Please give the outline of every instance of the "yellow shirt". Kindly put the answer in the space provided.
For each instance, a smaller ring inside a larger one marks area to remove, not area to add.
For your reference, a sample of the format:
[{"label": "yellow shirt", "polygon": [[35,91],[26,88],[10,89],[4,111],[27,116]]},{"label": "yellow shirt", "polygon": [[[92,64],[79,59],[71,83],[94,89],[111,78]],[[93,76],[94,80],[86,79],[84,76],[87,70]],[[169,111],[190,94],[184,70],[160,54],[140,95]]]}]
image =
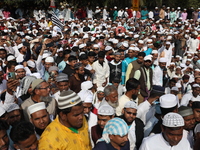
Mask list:
[{"label": "yellow shirt", "polygon": [[78,134],[74,132],[67,127],[61,124],[59,121],[58,117],[56,117],[56,119],[48,126],[47,127],[41,136],[39,142],[39,150],[91,150],[91,146],[89,138],[88,127],[86,119],[84,118],[83,124],[82,128],[78,129]]}]

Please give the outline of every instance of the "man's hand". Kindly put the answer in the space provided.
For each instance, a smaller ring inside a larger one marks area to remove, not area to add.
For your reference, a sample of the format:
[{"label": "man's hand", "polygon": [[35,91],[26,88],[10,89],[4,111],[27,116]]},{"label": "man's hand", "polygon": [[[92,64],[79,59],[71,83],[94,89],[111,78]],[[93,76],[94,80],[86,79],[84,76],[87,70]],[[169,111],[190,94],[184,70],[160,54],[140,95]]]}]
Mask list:
[{"label": "man's hand", "polygon": [[17,80],[12,79],[8,79],[7,84],[7,92],[12,95],[13,95],[13,92],[16,91],[17,86],[19,85],[19,81]]}]

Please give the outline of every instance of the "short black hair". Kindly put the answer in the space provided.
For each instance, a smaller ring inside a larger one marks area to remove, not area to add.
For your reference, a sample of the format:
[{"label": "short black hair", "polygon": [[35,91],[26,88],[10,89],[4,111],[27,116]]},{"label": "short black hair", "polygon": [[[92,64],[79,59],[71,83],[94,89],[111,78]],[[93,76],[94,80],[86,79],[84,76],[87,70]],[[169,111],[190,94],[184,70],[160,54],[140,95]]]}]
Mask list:
[{"label": "short black hair", "polygon": [[137,57],[140,56],[144,57],[143,58],[147,55],[143,52],[139,52]]},{"label": "short black hair", "polygon": [[98,54],[98,58],[105,58],[105,52],[103,51],[99,51]]},{"label": "short black hair", "polygon": [[167,114],[167,113],[174,112],[174,110],[178,108],[178,105],[175,106],[171,108],[164,108],[160,107],[161,111],[161,112],[163,116]]},{"label": "short black hair", "polygon": [[3,120],[0,120],[0,131],[4,130],[8,130],[9,129],[9,125]]},{"label": "short black hair", "polygon": [[129,91],[133,89],[137,89],[137,88],[140,84],[139,80],[138,80],[134,78],[129,78],[126,83],[126,87],[127,91]]},{"label": "short black hair", "polygon": [[74,60],[76,60],[78,59],[74,56],[69,56],[68,61],[70,62]]},{"label": "short black hair", "polygon": [[19,124],[14,125],[12,129],[11,128],[10,137],[11,139],[14,143],[18,143],[20,141],[24,141],[30,137],[31,135],[35,134],[34,125],[33,127],[32,123],[25,121],[21,122],[17,123]]},{"label": "short black hair", "polygon": [[92,51],[90,51],[89,53],[88,51],[88,56],[96,56],[96,53]]},{"label": "short black hair", "polygon": [[80,61],[85,60],[89,59],[88,58],[87,54],[81,54],[79,57],[79,59]]}]

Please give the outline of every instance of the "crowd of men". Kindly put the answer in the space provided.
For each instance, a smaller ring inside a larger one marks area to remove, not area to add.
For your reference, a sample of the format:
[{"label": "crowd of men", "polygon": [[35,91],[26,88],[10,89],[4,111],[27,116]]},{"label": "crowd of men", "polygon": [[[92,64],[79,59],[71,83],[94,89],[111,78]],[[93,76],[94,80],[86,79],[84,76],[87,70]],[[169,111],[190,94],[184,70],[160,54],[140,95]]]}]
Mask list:
[{"label": "crowd of men", "polygon": [[[0,9],[0,114],[0,150],[12,150],[16,149],[25,150],[63,150],[67,149],[74,150],[157,150],[183,150],[200,149],[200,21],[200,9],[193,10],[192,8],[188,10],[178,7],[177,10],[164,6],[160,8],[156,7],[154,11],[148,11],[146,7],[139,11],[135,11],[130,8],[120,9],[116,7],[108,9],[105,5],[104,10],[97,6],[94,12],[87,7],[85,16],[82,9],[77,9],[76,13],[72,13],[72,7],[68,5],[53,9],[49,7],[47,11],[34,9],[33,16],[23,18],[24,14],[19,8],[16,12],[20,18],[12,18],[8,10]],[[51,19],[55,14],[61,20],[56,22]]]}]

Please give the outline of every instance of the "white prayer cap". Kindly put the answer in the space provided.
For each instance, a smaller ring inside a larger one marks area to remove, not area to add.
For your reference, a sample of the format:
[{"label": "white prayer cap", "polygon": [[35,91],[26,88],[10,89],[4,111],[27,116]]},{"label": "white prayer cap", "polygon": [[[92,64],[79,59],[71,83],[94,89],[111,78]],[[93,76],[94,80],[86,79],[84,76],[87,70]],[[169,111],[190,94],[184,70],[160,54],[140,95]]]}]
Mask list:
[{"label": "white prayer cap", "polygon": [[81,83],[81,89],[84,90],[88,90],[92,88],[93,86],[92,82],[90,81],[85,81]]},{"label": "white prayer cap", "polygon": [[45,103],[43,102],[38,102],[40,103],[36,103],[28,107],[28,110],[30,114],[32,114],[38,111],[46,109]]},{"label": "white prayer cap", "polygon": [[114,9],[117,9],[116,5],[115,7],[114,5]]},{"label": "white prayer cap", "polygon": [[124,108],[128,108],[137,109],[137,104],[136,103],[132,101],[129,101],[125,103]]},{"label": "white prayer cap", "polygon": [[148,39],[147,42],[153,42],[153,40],[152,39]]},{"label": "white prayer cap", "polygon": [[158,9],[158,7],[155,7],[155,9]]},{"label": "white prayer cap", "polygon": [[139,40],[138,43],[143,44],[144,44],[144,41],[143,40]]},{"label": "white prayer cap", "polygon": [[199,131],[200,133],[200,123],[198,123],[195,127],[194,132],[196,135]]},{"label": "white prayer cap", "polygon": [[200,87],[199,84],[193,84],[192,87],[195,88]]},{"label": "white prayer cap", "polygon": [[166,94],[160,97],[160,107],[165,108],[170,108],[175,107],[178,103],[178,102],[175,95],[171,94]]},{"label": "white prayer cap", "polygon": [[102,87],[98,87],[97,89],[97,92],[104,92],[104,87],[100,86]]},{"label": "white prayer cap", "polygon": [[177,7],[177,9],[182,9],[179,7]]},{"label": "white prayer cap", "polygon": [[7,61],[10,61],[16,59],[13,55],[9,55],[7,58]]},{"label": "white prayer cap", "polygon": [[18,65],[16,66],[15,67],[15,71],[19,69],[24,69],[24,66],[22,65]]},{"label": "white prayer cap", "polygon": [[115,38],[112,42],[114,43],[112,44],[117,44],[118,42],[117,38],[116,40]]},{"label": "white prayer cap", "polygon": [[132,37],[137,38],[140,36],[137,34],[136,34]]},{"label": "white prayer cap", "polygon": [[94,44],[93,47],[95,48],[99,48],[99,45],[98,44]]},{"label": "white prayer cap", "polygon": [[189,62],[193,61],[191,59],[187,59],[186,61],[191,61]]},{"label": "white prayer cap", "polygon": [[128,7],[124,8],[127,9],[128,9]]},{"label": "white prayer cap", "polygon": [[180,83],[176,83],[176,87],[181,88],[182,87]]},{"label": "white prayer cap", "polygon": [[91,92],[87,91],[85,91],[81,90],[78,94],[79,97],[81,98],[82,102],[87,103],[92,103],[93,99],[93,94]]},{"label": "white prayer cap", "polygon": [[58,50],[57,48],[57,52],[62,52],[63,50],[63,48],[61,46]]},{"label": "white prayer cap", "polygon": [[152,53],[153,54],[158,54],[158,51],[157,50],[153,50]]},{"label": "white prayer cap", "polygon": [[179,88],[175,86],[171,88],[171,91],[180,91],[177,89]]},{"label": "white prayer cap", "polygon": [[106,46],[105,48],[105,52],[106,51],[112,50],[112,47],[110,46]]},{"label": "white prayer cap", "polygon": [[33,76],[37,78],[37,79],[41,79],[42,77],[40,73],[36,72],[34,73],[32,73],[31,76]]},{"label": "white prayer cap", "polygon": [[135,51],[139,51],[141,50],[137,47],[133,47],[133,50]]},{"label": "white prayer cap", "polygon": [[33,61],[29,60],[28,62],[27,60],[27,65],[32,68],[35,68],[36,65],[35,64]]},{"label": "white prayer cap", "polygon": [[114,107],[112,107],[109,105],[103,105],[99,107],[98,111],[98,115],[110,116],[115,114],[115,112],[113,108]]},{"label": "white prayer cap", "polygon": [[81,49],[85,47],[85,44],[80,44],[79,47]]},{"label": "white prayer cap", "polygon": [[54,58],[52,57],[47,57],[45,60],[45,62],[52,63],[54,63]]},{"label": "white prayer cap", "polygon": [[194,70],[200,72],[200,69],[196,69]]},{"label": "white prayer cap", "polygon": [[146,56],[144,57],[144,61],[150,60],[151,62],[152,60],[152,59],[151,55]]},{"label": "white prayer cap", "polygon": [[179,78],[179,76],[175,75],[173,75],[172,78]]},{"label": "white prayer cap", "polygon": [[184,123],[184,119],[183,118],[180,114],[171,112],[172,113],[169,113],[164,116],[162,124],[167,127],[181,127],[185,125]]},{"label": "white prayer cap", "polygon": [[22,43],[18,45],[17,48],[19,49],[23,47],[23,44]]},{"label": "white prayer cap", "polygon": [[156,38],[156,35],[152,35],[151,38]]},{"label": "white prayer cap", "polygon": [[20,109],[19,105],[18,105],[15,103],[8,103],[10,104],[6,104],[8,105],[7,110],[8,113],[13,111],[16,110]]},{"label": "white prayer cap", "polygon": [[168,40],[166,43],[166,45],[170,45],[171,44]]},{"label": "white prayer cap", "polygon": [[128,43],[127,42],[123,42],[122,45],[127,48],[129,47]]},{"label": "white prayer cap", "polygon": [[163,63],[164,61],[166,64],[167,60],[167,59],[163,57],[161,58],[160,58],[159,62]]},{"label": "white prayer cap", "polygon": [[96,6],[96,8],[99,8],[99,6]]},{"label": "white prayer cap", "polygon": [[46,58],[50,56],[50,53],[45,53],[42,55],[42,59]]},{"label": "white prayer cap", "polygon": [[171,62],[170,65],[175,65],[175,63],[173,62]]}]

